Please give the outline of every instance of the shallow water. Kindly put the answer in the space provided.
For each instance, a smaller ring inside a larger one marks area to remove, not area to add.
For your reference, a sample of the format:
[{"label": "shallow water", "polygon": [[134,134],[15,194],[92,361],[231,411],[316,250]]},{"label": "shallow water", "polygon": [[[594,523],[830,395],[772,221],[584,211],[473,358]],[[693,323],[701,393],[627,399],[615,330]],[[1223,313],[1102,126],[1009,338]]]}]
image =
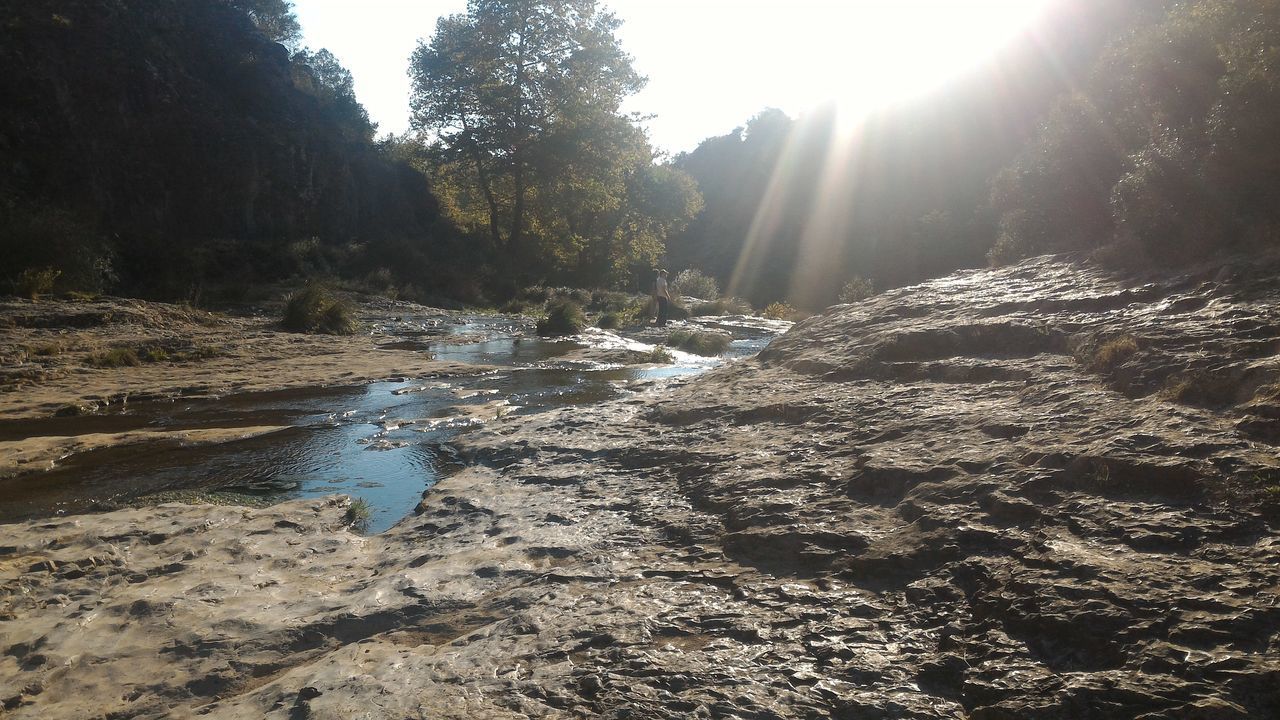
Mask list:
[{"label": "shallow water", "polygon": [[595,404],[635,390],[640,383],[702,372],[729,359],[756,353],[773,337],[774,327],[737,329],[730,349],[720,358],[703,358],[676,352],[671,364],[628,366],[565,358],[567,353],[587,349],[650,349],[646,344],[597,329],[571,340],[549,340],[521,334],[528,329],[512,318],[477,316],[444,327],[434,320],[402,318],[382,328],[401,337],[390,344],[441,359],[495,367],[499,370],[467,377],[413,379],[356,386],[242,394],[210,399],[134,403],[121,411],[89,416],[0,423],[0,439],[122,431],[284,426],[283,431],[205,446],[166,441],[116,447],[77,454],[53,470],[0,481],[0,522],[87,510],[159,492],[182,490],[226,491],[256,495],[270,501],[343,493],[366,500],[370,508],[369,533],[385,530],[413,511],[426,490],[457,464],[448,441],[501,415],[538,413],[558,406]]}]

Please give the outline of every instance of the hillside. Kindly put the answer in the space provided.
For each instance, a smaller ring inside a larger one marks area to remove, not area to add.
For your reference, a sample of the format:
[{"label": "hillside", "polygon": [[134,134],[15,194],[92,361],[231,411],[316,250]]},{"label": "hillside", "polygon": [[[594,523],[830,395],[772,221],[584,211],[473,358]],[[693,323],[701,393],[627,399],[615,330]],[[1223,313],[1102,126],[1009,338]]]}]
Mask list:
[{"label": "hillside", "polygon": [[1203,266],[1175,276],[1123,277],[1068,258],[1041,257],[1009,268],[962,273],[838,307],[799,325],[758,356],[673,387],[610,402],[501,421],[463,439],[467,466],[429,491],[416,514],[381,536],[359,537],[342,530],[343,501],[301,501],[263,510],[174,505],[0,526],[0,649],[1,698],[11,717],[488,717],[1261,718],[1280,713],[1280,462],[1276,455],[1279,257]]}]

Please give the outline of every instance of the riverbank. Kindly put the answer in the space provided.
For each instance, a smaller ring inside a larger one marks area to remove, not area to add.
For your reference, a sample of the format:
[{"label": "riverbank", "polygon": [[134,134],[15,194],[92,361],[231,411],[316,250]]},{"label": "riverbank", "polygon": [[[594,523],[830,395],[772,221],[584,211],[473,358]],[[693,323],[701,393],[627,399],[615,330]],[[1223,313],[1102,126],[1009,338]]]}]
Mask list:
[{"label": "riverbank", "polygon": [[345,501],[318,498],[261,509],[172,505],[1,526],[0,700],[14,717],[530,717],[1223,718],[1269,717],[1280,707],[1280,469],[1271,432],[1280,368],[1280,262],[1255,260],[1164,278],[1124,278],[1060,259],[1042,258],[1008,269],[970,272],[883,294],[806,321],[751,358],[669,388],[651,388],[596,404],[499,419],[455,441],[463,467],[428,491],[416,514],[376,537],[345,531]]},{"label": "riverbank", "polygon": [[235,315],[209,312],[183,306],[120,298],[81,300],[31,300],[0,298],[0,357],[5,372],[0,378],[0,421],[95,413],[142,400],[219,396],[238,393],[358,383],[390,378],[475,373],[477,368],[455,362],[435,360],[413,348],[396,347],[394,341],[402,338],[381,330],[373,322],[408,313],[438,327],[442,335],[451,315],[448,311],[383,300],[356,306],[363,330],[351,336],[313,335],[283,331],[278,327],[279,310],[273,306]]}]

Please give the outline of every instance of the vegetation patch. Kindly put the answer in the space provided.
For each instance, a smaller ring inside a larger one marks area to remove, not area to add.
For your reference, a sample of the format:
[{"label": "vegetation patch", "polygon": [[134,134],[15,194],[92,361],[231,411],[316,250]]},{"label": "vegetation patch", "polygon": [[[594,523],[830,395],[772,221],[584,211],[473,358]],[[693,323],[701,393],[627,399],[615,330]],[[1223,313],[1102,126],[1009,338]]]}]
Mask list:
[{"label": "vegetation patch", "polygon": [[705,300],[716,300],[720,295],[720,290],[716,280],[697,269],[690,268],[682,271],[676,276],[672,284],[673,294],[677,296],[683,295]]},{"label": "vegetation patch", "polygon": [[242,493],[223,491],[187,490],[175,490],[145,495],[134,499],[129,504],[133,506],[146,506],[173,503],[196,505],[240,506],[262,508],[270,506],[274,502],[271,498]]},{"label": "vegetation patch", "polygon": [[63,352],[64,348],[59,342],[51,342],[32,346],[25,346],[26,354],[30,357],[51,357],[59,355]]},{"label": "vegetation patch", "polygon": [[114,347],[109,349],[94,351],[86,358],[86,363],[91,366],[100,368],[135,367],[142,364],[142,360],[135,349],[127,347]]},{"label": "vegetation patch", "polygon": [[752,312],[751,305],[741,298],[728,297],[694,305],[690,309],[691,316],[738,315],[746,315]]},{"label": "vegetation patch", "polygon": [[[145,363],[177,363],[208,359],[224,355],[224,350],[211,346],[200,345],[187,349],[182,349],[160,345],[147,345],[138,347],[119,346],[93,351],[86,358],[85,363],[92,367],[107,368],[140,366]],[[41,346],[38,350],[55,354],[62,351],[60,347]]]},{"label": "vegetation patch", "polygon": [[562,336],[580,334],[587,325],[587,321],[581,305],[571,299],[559,299],[549,304],[546,316],[537,322],[537,334],[544,336]]},{"label": "vegetation patch", "polygon": [[668,336],[668,345],[692,353],[704,356],[715,356],[721,354],[729,347],[731,340],[730,336],[718,333],[692,330],[675,330]]},{"label": "vegetation patch", "polygon": [[318,284],[311,284],[303,289],[290,295],[287,299],[282,324],[285,329],[297,332],[313,332],[338,335],[353,334],[358,327],[351,307]]},{"label": "vegetation patch", "polygon": [[51,267],[43,267],[39,268],[27,268],[20,274],[15,282],[15,289],[17,294],[35,301],[40,296],[51,292],[56,282],[61,275],[61,271]]},{"label": "vegetation patch", "polygon": [[875,294],[875,290],[874,283],[870,280],[860,276],[856,276],[851,279],[843,286],[839,296],[840,302],[845,304],[857,302],[867,298]]},{"label": "vegetation patch", "polygon": [[784,302],[773,302],[768,305],[762,313],[764,318],[778,320],[784,320],[796,322],[805,318],[807,314],[798,310],[789,304]]},{"label": "vegetation patch", "polygon": [[361,498],[355,498],[347,508],[344,517],[346,524],[358,530],[363,530],[367,527],[372,515],[372,511],[368,502]]},{"label": "vegetation patch", "polygon": [[1137,339],[1130,335],[1123,335],[1104,342],[1089,354],[1085,363],[1087,369],[1092,372],[1105,374],[1110,372],[1127,360],[1139,350]]},{"label": "vegetation patch", "polygon": [[669,349],[664,346],[660,345],[655,347],[644,356],[642,362],[654,364],[670,364],[674,362],[674,358]]},{"label": "vegetation patch", "polygon": [[1166,386],[1162,394],[1168,399],[1183,404],[1212,408],[1229,406],[1235,403],[1240,387],[1239,378],[1230,373],[1194,372],[1172,379]]},{"label": "vegetation patch", "polygon": [[614,311],[609,311],[602,314],[597,321],[596,326],[602,329],[616,329],[622,327],[622,314]]}]

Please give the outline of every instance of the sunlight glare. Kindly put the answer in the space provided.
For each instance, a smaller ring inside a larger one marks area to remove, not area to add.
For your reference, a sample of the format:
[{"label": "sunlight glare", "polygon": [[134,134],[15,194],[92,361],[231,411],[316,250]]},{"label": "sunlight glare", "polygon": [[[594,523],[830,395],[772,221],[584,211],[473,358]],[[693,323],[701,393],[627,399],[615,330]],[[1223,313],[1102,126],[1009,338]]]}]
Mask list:
[{"label": "sunlight glare", "polygon": [[[856,0],[847,2],[800,2],[792,4],[769,3],[775,31],[770,39],[769,77],[760,84],[787,86],[791,97],[779,104],[795,108],[808,108],[835,101],[845,116],[860,114],[934,88],[988,58],[1046,8],[1048,0]],[[748,35],[757,32],[765,4],[746,2],[727,20],[731,31]],[[746,74],[743,81],[756,82],[750,75]]]}]

